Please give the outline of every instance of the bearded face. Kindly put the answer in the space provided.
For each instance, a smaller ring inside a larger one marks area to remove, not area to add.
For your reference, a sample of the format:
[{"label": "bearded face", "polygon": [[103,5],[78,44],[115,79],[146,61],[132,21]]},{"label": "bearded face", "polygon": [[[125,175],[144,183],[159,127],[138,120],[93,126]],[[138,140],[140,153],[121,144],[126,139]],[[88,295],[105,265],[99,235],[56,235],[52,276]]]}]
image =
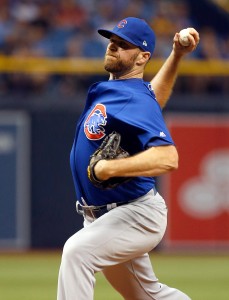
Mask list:
[{"label": "bearded face", "polygon": [[124,74],[131,70],[134,66],[135,61],[138,55],[138,53],[135,53],[130,56],[131,55],[120,58],[122,57],[117,52],[113,54],[114,53],[109,53],[109,50],[108,50],[105,56],[104,63],[104,67],[107,72],[114,74]]}]

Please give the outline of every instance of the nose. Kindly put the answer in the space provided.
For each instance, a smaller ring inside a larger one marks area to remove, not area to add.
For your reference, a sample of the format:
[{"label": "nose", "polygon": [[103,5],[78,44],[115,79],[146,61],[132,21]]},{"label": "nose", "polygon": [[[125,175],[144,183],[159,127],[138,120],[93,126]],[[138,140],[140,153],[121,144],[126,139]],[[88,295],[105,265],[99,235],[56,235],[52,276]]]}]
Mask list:
[{"label": "nose", "polygon": [[116,51],[117,50],[117,46],[114,41],[110,41],[108,45],[108,48],[113,51]]}]

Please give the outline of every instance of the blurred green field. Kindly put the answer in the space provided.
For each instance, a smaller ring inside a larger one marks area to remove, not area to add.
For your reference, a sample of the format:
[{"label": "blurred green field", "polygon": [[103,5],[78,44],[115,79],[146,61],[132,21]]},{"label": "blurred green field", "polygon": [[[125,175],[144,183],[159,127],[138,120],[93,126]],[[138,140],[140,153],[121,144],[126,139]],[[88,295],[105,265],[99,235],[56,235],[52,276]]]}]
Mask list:
[{"label": "blurred green field", "polygon": [[[156,253],[151,256],[155,271],[160,281],[183,290],[194,300],[229,300],[229,255],[172,255]],[[0,254],[0,300],[56,300],[56,289],[58,272],[61,256],[61,252],[30,252],[26,254],[22,253]],[[108,285],[101,273],[96,275],[97,280],[95,292],[95,300],[119,300],[123,299]]]}]

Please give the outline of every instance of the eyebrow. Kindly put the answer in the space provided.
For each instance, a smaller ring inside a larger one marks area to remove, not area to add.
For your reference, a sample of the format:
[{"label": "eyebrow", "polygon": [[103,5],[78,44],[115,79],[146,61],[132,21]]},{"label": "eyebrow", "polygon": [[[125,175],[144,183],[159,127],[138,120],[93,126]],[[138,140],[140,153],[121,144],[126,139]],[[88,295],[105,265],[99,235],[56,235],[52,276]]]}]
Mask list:
[{"label": "eyebrow", "polygon": [[123,39],[116,36],[111,36],[110,39],[111,42],[115,42],[120,43],[120,42],[125,44],[130,48],[138,48],[138,47],[131,43]]}]

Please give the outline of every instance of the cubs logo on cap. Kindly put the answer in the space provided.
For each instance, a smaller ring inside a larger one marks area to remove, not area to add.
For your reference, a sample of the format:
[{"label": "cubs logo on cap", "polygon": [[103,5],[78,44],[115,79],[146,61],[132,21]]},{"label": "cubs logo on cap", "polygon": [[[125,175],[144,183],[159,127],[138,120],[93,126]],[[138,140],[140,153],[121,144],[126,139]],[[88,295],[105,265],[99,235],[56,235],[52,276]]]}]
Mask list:
[{"label": "cubs logo on cap", "polygon": [[104,37],[110,39],[111,35],[114,34],[125,40],[138,47],[144,51],[150,52],[151,56],[152,56],[155,46],[155,40],[156,40],[154,32],[150,26],[145,22],[145,20],[133,17],[129,17],[122,20],[111,30],[104,29],[100,29],[99,28],[98,33]]},{"label": "cubs logo on cap", "polygon": [[123,19],[125,20],[120,21],[117,26],[118,28],[122,28],[127,24],[127,20]]}]

